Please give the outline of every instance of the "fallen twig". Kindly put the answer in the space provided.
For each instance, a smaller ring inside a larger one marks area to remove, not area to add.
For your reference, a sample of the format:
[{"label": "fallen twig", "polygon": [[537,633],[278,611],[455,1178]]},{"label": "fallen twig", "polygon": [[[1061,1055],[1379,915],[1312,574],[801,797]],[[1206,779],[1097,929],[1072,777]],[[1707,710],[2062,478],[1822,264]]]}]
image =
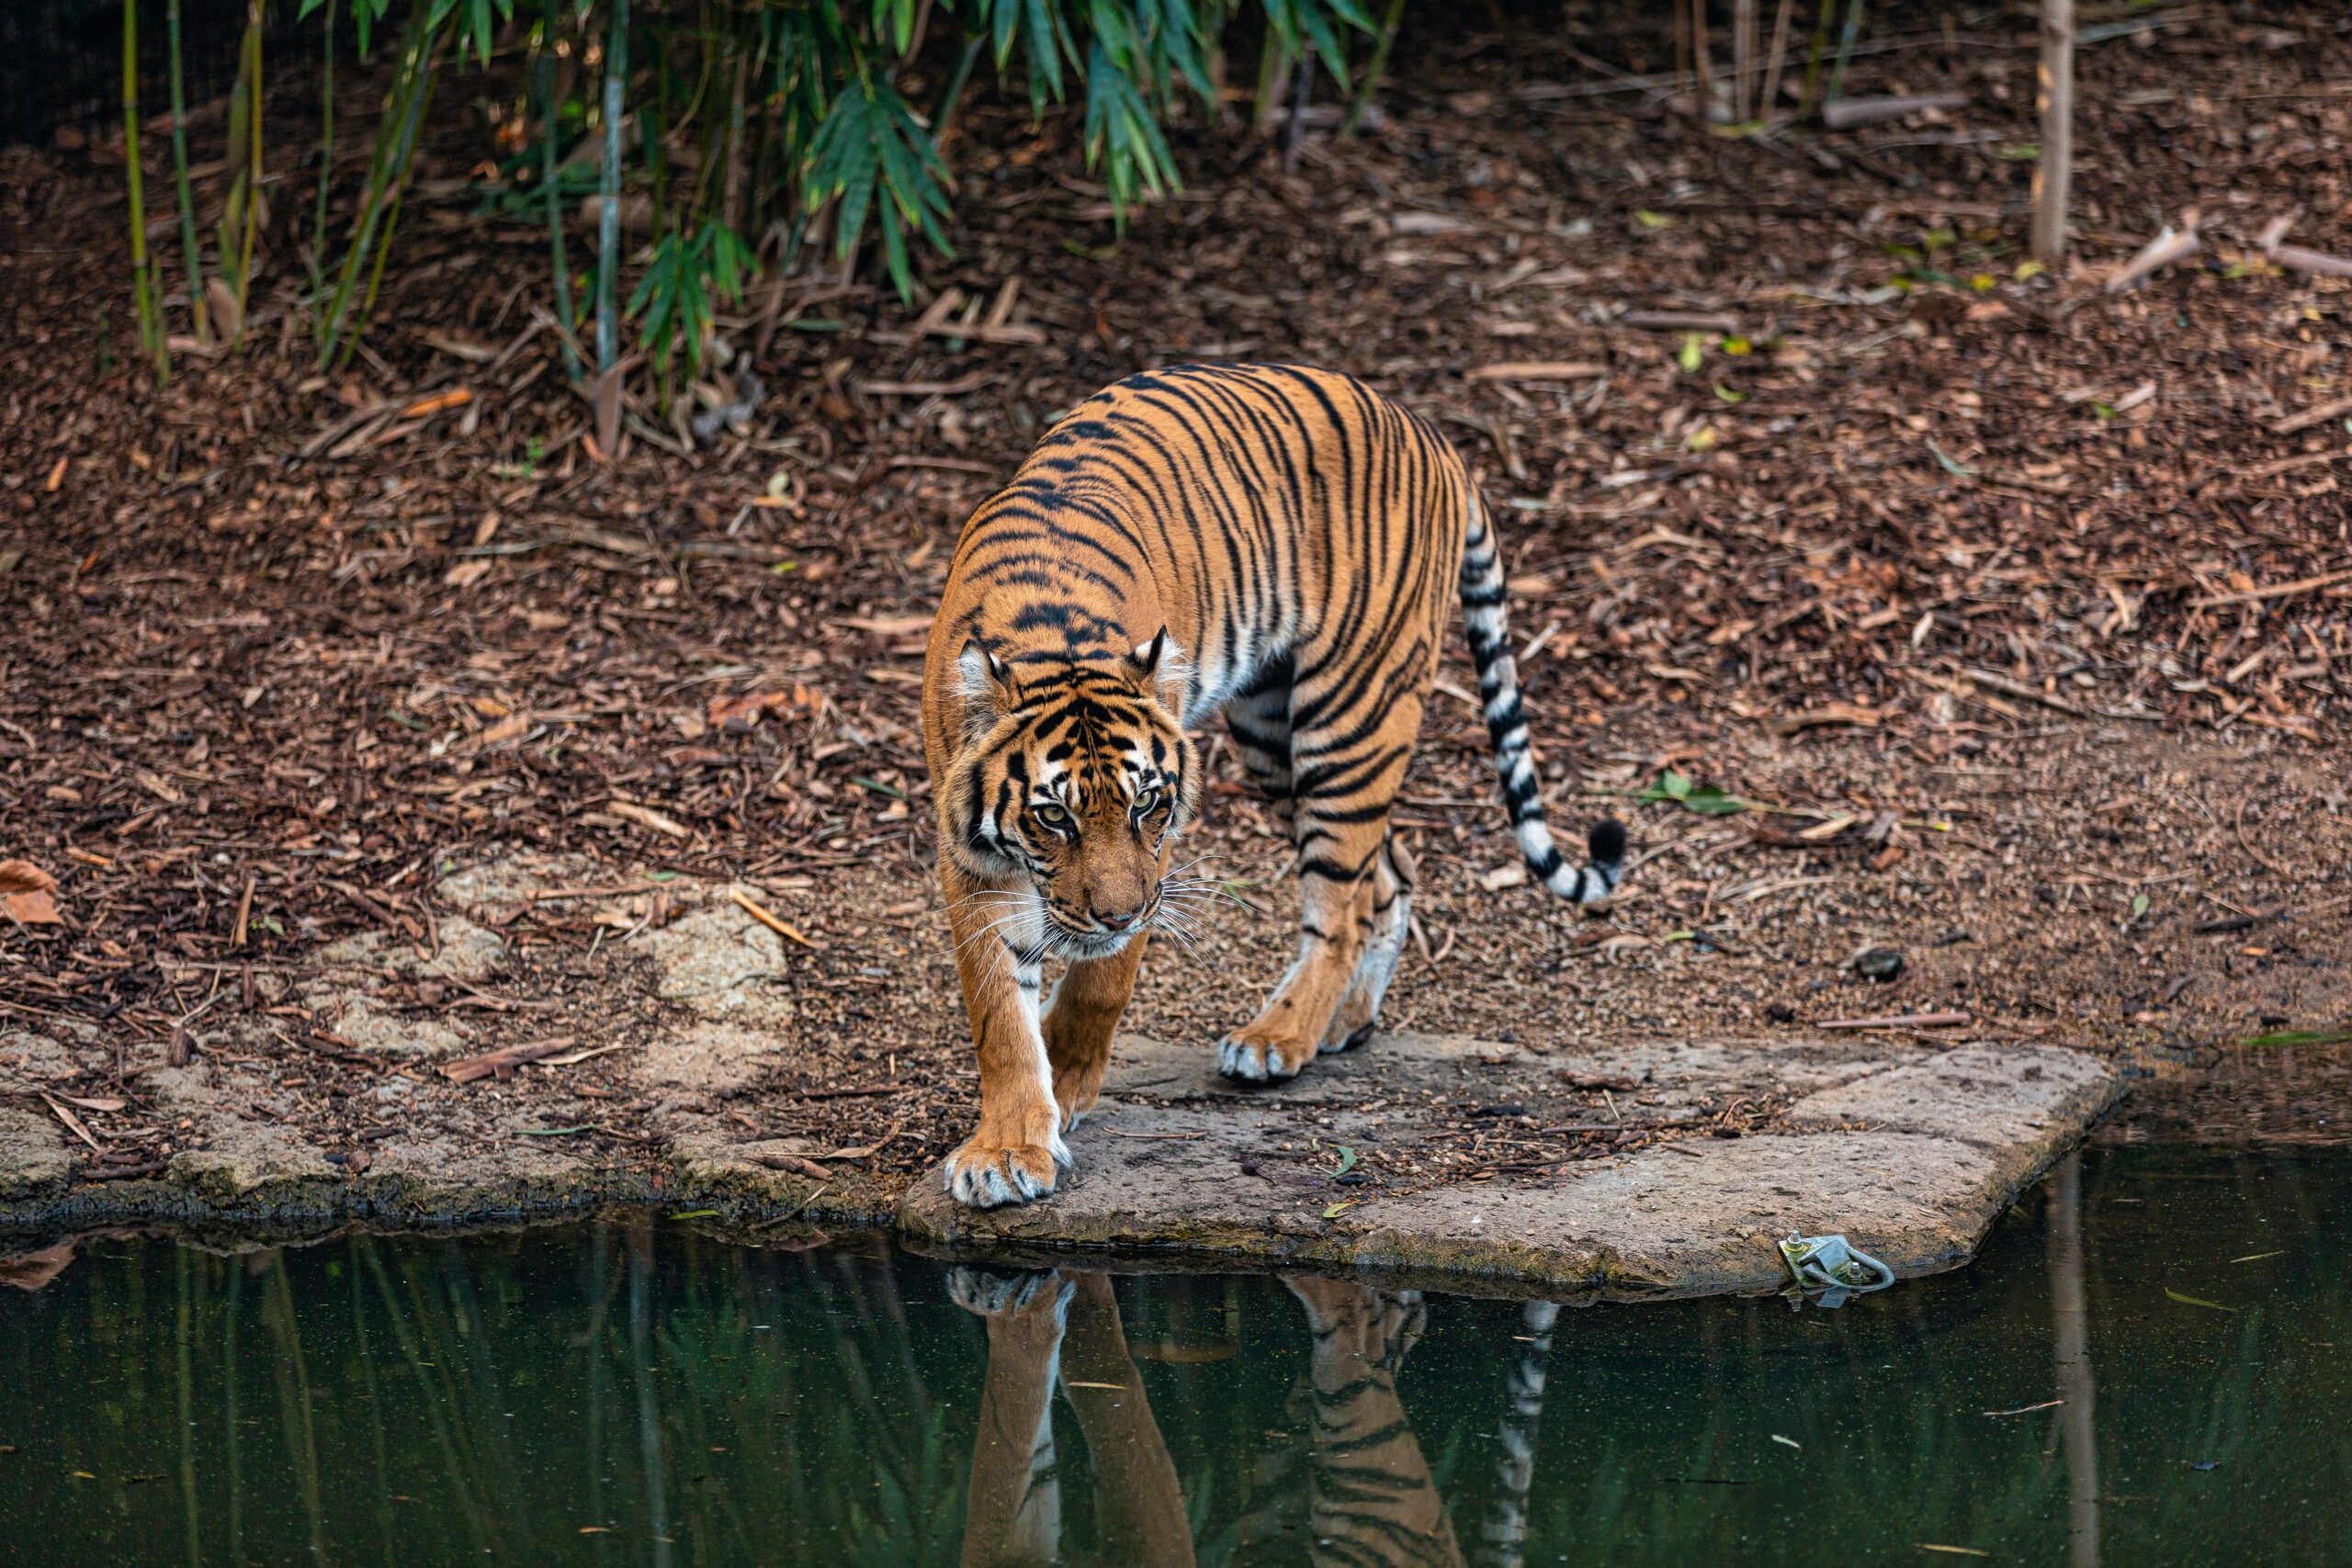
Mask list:
[{"label": "fallen twig", "polygon": [[2274,422],[2269,427],[2271,434],[2282,435],[2296,434],[2344,415],[2352,415],[2352,396],[2346,396],[2317,405]]},{"label": "fallen twig", "polygon": [[1616,325],[1641,330],[1712,332],[1728,333],[1737,331],[1738,318],[1728,312],[1645,310],[1630,310],[1619,317]]},{"label": "fallen twig", "polygon": [[773,931],[805,948],[815,949],[818,945],[797,929],[765,908],[740,888],[730,890],[730,897],[756,919]]},{"label": "fallen twig", "polygon": [[513,1077],[514,1067],[560,1053],[574,1043],[571,1036],[559,1036],[534,1043],[501,1048],[481,1055],[441,1064],[436,1070],[455,1083],[464,1084],[492,1076],[502,1079]]},{"label": "fallen twig", "polygon": [[2177,231],[2168,225],[2108,278],[2103,287],[2106,293],[2114,294],[2129,289],[2164,267],[2187,259],[2198,253],[2200,245],[2197,211],[2193,209],[2182,215],[2182,228]]},{"label": "fallen twig", "polygon": [[1966,94],[1950,92],[1926,95],[1870,96],[1845,98],[1824,105],[1821,113],[1823,126],[1829,130],[1841,130],[1905,118],[1919,111],[1952,109],[1965,107],[1968,101]]},{"label": "fallen twig", "polygon": [[1973,1014],[1965,1011],[1945,1011],[1913,1015],[1888,1015],[1858,1019],[1826,1021],[1815,1023],[1813,1027],[1828,1030],[1867,1030],[1944,1028],[1965,1026],[1974,1021]]}]

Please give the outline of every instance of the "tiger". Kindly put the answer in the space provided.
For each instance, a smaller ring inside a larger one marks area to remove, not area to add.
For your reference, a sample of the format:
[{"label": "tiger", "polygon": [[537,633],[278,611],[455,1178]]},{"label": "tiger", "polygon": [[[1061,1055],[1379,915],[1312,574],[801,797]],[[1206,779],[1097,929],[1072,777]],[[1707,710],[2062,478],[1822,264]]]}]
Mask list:
[{"label": "tiger", "polygon": [[[1589,833],[1587,863],[1570,865],[1549,833],[1509,637],[1500,545],[1466,465],[1430,422],[1345,375],[1285,364],[1212,364],[1154,369],[1109,386],[1060,416],[1007,484],[978,507],[960,534],[926,646],[922,725],[937,822],[937,873],[979,1071],[978,1123],[943,1168],[947,1191],[963,1206],[987,1208],[1045,1198],[1072,1162],[1064,1136],[1094,1104],[1151,931],[1179,928],[1187,886],[1171,873],[1173,847],[1200,807],[1204,762],[1193,733],[1221,710],[1244,769],[1272,803],[1294,846],[1301,909],[1295,957],[1258,1015],[1217,1042],[1216,1066],[1228,1079],[1263,1085],[1369,1038],[1408,939],[1415,865],[1389,825],[1441,651],[1452,578],[1468,634],[1496,772],[1520,852],[1536,880],[1571,903],[1598,903],[1619,886],[1627,840],[1623,824],[1603,818]],[[1046,956],[1068,960],[1050,997],[1040,997]]]}]

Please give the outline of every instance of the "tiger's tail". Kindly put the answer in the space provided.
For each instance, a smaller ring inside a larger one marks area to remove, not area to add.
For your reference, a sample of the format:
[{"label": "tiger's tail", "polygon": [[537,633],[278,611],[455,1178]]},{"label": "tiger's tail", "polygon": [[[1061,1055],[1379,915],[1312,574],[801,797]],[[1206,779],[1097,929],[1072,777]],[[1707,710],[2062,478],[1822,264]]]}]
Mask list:
[{"label": "tiger's tail", "polygon": [[1468,517],[1460,571],[1460,594],[1467,637],[1476,669],[1482,708],[1493,748],[1494,763],[1520,849],[1531,872],[1554,894],[1580,905],[1597,902],[1615,891],[1623,874],[1627,836],[1623,824],[1604,817],[1589,831],[1589,863],[1571,868],[1555,843],[1544,815],[1509,633],[1505,581],[1498,539],[1474,485],[1468,489]]}]

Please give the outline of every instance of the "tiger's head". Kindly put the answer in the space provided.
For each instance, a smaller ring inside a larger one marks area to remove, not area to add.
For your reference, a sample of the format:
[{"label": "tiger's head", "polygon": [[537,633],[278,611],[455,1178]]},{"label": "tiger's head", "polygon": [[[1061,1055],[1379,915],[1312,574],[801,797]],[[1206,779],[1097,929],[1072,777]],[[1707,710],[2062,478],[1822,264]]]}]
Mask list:
[{"label": "tiger's head", "polygon": [[1103,660],[1056,661],[1042,673],[1022,676],[975,638],[959,655],[962,741],[939,799],[943,840],[964,867],[990,883],[1026,881],[1036,892],[1039,940],[1045,949],[1075,959],[1115,954],[1159,912],[1170,847],[1196,809],[1201,773],[1198,752],[1179,722],[1184,682],[1181,656],[1163,631],[1131,652]]}]

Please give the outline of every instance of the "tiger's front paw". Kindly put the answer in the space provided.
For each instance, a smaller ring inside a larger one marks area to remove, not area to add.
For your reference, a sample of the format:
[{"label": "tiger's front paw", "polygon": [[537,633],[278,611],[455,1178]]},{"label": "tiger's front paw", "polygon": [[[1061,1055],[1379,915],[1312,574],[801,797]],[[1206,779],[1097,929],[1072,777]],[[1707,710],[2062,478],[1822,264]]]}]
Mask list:
[{"label": "tiger's front paw", "polygon": [[1225,1077],[1240,1081],[1258,1083],[1287,1079],[1295,1076],[1317,1052],[1314,1044],[1301,1045],[1295,1041],[1261,1039],[1246,1029],[1226,1037],[1218,1045],[1217,1069]]},{"label": "tiger's front paw", "polygon": [[948,1270],[947,1286],[951,1298],[967,1311],[985,1318],[1024,1313],[1035,1303],[1050,1304],[1057,1313],[1064,1309],[1075,1288],[1053,1270],[1005,1274],[960,1265]]},{"label": "tiger's front paw", "polygon": [[1057,1168],[1070,1161],[1057,1136],[1050,1143],[992,1144],[977,1135],[949,1155],[945,1164],[945,1189],[958,1203],[983,1209],[1032,1201],[1049,1195],[1055,1190]]}]

